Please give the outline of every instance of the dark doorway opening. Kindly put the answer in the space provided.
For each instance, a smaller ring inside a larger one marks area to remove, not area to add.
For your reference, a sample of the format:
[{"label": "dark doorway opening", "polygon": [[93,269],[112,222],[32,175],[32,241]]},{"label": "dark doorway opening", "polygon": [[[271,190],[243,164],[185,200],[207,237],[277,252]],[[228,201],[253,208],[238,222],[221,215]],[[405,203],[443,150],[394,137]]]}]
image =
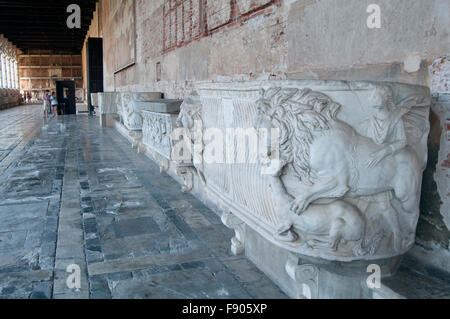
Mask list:
[{"label": "dark doorway opening", "polygon": [[76,114],[76,108],[75,85],[75,81],[56,81],[57,96],[58,104],[58,114],[61,115],[61,114],[70,115]]},{"label": "dark doorway opening", "polygon": [[91,99],[91,93],[103,92],[104,87],[103,82],[103,38],[88,38],[86,50],[87,62],[86,60],[87,76],[87,91],[88,95],[87,99],[88,103],[89,113],[92,114],[94,110]]}]

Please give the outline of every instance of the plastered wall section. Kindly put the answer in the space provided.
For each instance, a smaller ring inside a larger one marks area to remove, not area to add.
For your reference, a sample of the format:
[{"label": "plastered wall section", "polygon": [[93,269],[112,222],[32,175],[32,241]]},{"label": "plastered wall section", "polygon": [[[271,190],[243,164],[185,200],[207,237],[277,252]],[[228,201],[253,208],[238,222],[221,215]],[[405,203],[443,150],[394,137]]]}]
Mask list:
[{"label": "plastered wall section", "polygon": [[[247,81],[263,79],[331,79],[392,81],[430,86],[435,97],[432,115],[432,133],[430,137],[430,161],[424,179],[424,188],[422,196],[422,214],[418,230],[418,244],[415,250],[418,257],[448,271],[450,262],[449,241],[448,142],[448,57],[443,63],[438,62],[450,54],[449,20],[450,2],[446,0],[369,0],[186,0],[135,0],[136,64],[114,74],[112,52],[105,52],[105,91],[163,91],[166,98],[185,98],[195,87],[196,83],[206,81]],[[112,0],[102,0],[100,16],[102,28],[121,27],[110,23],[116,2]],[[367,8],[372,2],[380,6],[381,28],[369,28],[367,22],[369,15]],[[108,46],[113,39],[104,37],[104,45]],[[157,64],[161,69],[160,79],[157,75]]]}]

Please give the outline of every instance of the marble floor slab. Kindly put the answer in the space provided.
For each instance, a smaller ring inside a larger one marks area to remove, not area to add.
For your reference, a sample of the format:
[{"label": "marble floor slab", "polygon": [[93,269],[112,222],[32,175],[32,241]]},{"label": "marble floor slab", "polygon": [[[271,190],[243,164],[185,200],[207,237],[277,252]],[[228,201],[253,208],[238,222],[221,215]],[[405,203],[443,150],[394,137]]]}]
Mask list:
[{"label": "marble floor slab", "polygon": [[[146,157],[137,153],[124,138],[113,129],[99,127],[98,118],[86,115],[68,116],[43,120],[40,105],[20,107],[0,112],[0,179],[0,298],[108,299],[113,298],[153,299],[170,298],[181,299],[238,298],[288,298],[277,286],[244,257],[236,257],[231,254],[229,243],[234,233],[221,224],[219,217],[191,195],[182,193],[180,185],[166,175],[161,175],[158,167]],[[74,265],[80,268],[80,290],[67,287],[67,267]]]}]

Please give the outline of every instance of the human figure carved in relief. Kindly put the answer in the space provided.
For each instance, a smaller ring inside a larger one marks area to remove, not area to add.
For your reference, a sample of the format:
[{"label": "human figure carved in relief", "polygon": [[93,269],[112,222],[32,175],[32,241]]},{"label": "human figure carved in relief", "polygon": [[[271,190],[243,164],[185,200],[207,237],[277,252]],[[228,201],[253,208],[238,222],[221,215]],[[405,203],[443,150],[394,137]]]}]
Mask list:
[{"label": "human figure carved in relief", "polygon": [[372,168],[378,165],[382,160],[388,156],[391,156],[407,146],[407,139],[402,118],[410,109],[397,107],[394,102],[393,90],[387,86],[380,86],[375,89],[370,98],[370,102],[372,102],[375,113],[372,118],[367,120],[362,123],[365,130],[365,135],[370,138],[378,145],[383,145],[382,149],[372,154],[370,160],[366,163],[368,168]]},{"label": "human figure carved in relief", "polygon": [[203,134],[202,123],[203,123],[201,114],[202,112],[202,106],[200,96],[195,92],[182,102],[180,113],[175,124],[180,128],[184,128],[188,142],[186,146],[190,154],[190,163],[182,163],[185,164],[189,164],[193,166],[203,185],[206,185],[206,179],[204,175],[203,161],[201,161],[199,165],[198,160],[203,158],[204,147],[202,138]]}]

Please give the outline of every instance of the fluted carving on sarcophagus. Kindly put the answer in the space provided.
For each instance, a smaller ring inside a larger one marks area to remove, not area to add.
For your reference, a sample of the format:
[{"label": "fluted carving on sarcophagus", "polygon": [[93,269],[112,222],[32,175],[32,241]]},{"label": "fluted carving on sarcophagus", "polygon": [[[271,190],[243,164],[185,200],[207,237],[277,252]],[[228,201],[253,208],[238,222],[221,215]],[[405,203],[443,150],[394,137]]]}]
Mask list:
[{"label": "fluted carving on sarcophagus", "polygon": [[[219,205],[233,211],[234,215],[275,245],[302,255],[340,261],[371,260],[402,255],[413,246],[418,218],[422,175],[426,162],[430,94],[428,88],[394,83],[373,82],[317,81],[273,81],[249,83],[207,83],[198,85],[197,90],[182,104],[178,125],[186,130],[187,142],[191,147],[192,164],[208,191],[208,197]],[[224,138],[223,161],[212,162],[204,159],[213,154],[209,141],[214,134],[228,137],[228,129],[247,133],[244,139],[252,140],[252,130],[258,134],[258,148],[249,152],[249,145],[244,151],[228,146],[238,144]],[[236,161],[242,154],[258,156],[255,162],[248,156],[245,161]]]}]

